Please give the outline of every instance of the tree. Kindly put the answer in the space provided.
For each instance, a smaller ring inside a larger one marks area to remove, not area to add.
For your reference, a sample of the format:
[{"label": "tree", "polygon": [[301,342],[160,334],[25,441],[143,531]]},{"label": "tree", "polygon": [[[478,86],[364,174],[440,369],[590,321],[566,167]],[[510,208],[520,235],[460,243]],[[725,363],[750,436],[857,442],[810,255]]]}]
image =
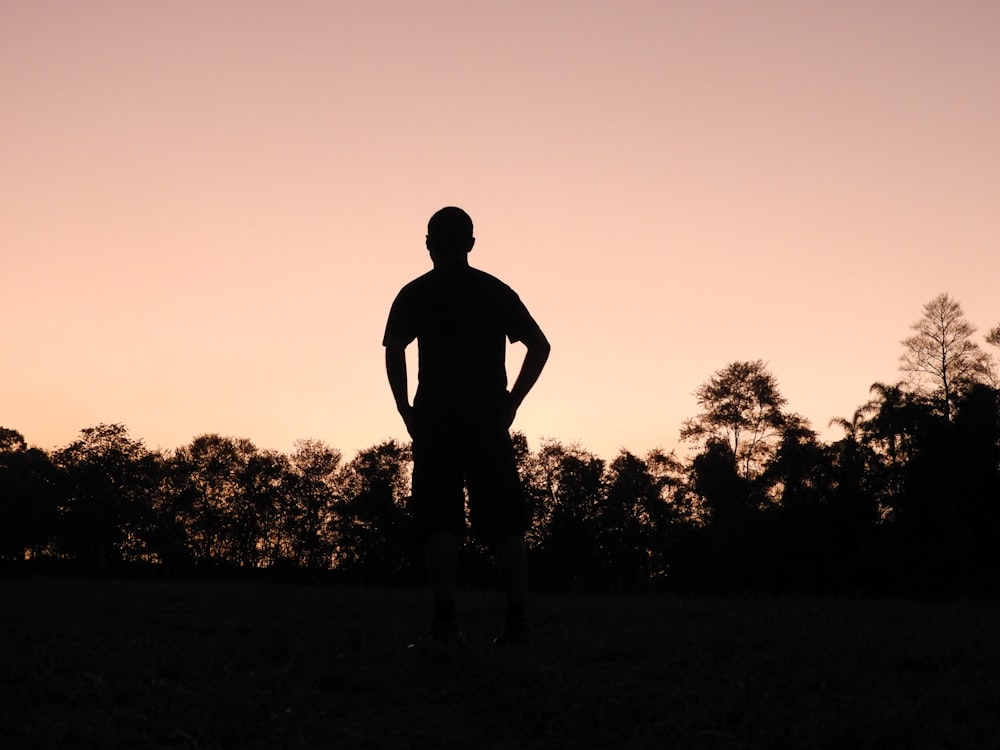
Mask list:
[{"label": "tree", "polygon": [[701,499],[707,515],[706,521],[714,526],[741,526],[752,511],[756,509],[749,480],[740,475],[730,445],[720,438],[712,438],[707,443],[704,450],[692,459],[690,470],[692,487]]},{"label": "tree", "polygon": [[331,568],[336,539],[337,510],[336,506],[339,496],[337,476],[342,457],[341,453],[318,440],[296,440],[295,449],[290,458],[294,484],[290,494],[291,506],[285,520],[287,537],[292,545],[291,555],[294,563],[315,570]]},{"label": "tree", "polygon": [[0,427],[0,453],[12,453],[25,451],[27,447],[26,441],[22,434],[16,430],[4,427]]},{"label": "tree", "polygon": [[336,565],[339,570],[364,583],[398,583],[407,578],[415,578],[415,537],[406,511],[409,500],[411,456],[409,447],[391,440],[359,452],[356,457],[340,470],[338,479],[343,497],[337,512],[338,527],[337,534]]},{"label": "tree", "polygon": [[186,542],[195,561],[202,563],[250,563],[254,553],[252,547],[248,549],[250,531],[257,523],[257,511],[249,501],[247,487],[248,466],[258,450],[250,440],[225,437],[215,434],[206,434],[194,438],[190,444],[175,450],[171,465],[173,505],[172,513],[176,523],[185,529]]},{"label": "tree", "polygon": [[54,521],[57,498],[56,474],[48,455],[38,448],[29,448],[23,436],[15,430],[0,427],[0,560],[8,559],[21,561],[34,554],[45,544]]},{"label": "tree", "polygon": [[875,395],[859,408],[858,413],[868,418],[862,421],[862,434],[867,441],[878,448],[880,454],[887,458],[890,468],[894,471],[898,469],[905,458],[907,427],[912,417],[914,396],[905,390],[902,383],[890,385],[877,381],[871,385],[869,392]]},{"label": "tree", "polygon": [[1000,562],[995,537],[1000,524],[1000,391],[982,384],[970,389],[957,404],[951,447],[953,451],[952,471],[953,475],[953,520],[963,527],[956,541],[961,546],[972,570],[967,572],[983,581],[996,580]]},{"label": "tree", "polygon": [[808,425],[807,421],[799,415],[789,415],[773,458],[763,476],[784,509],[798,511],[813,511],[821,505],[829,501],[831,493],[831,465],[828,451],[819,442],[817,434]]},{"label": "tree", "polygon": [[905,351],[900,357],[900,370],[911,376],[911,385],[919,392],[926,392],[936,400],[945,419],[950,423],[955,399],[973,384],[989,380],[990,358],[971,337],[977,329],[966,320],[960,304],[944,292],[924,305],[922,317],[910,327],[916,333],[902,341]]},{"label": "tree", "polygon": [[717,372],[694,392],[702,412],[696,417],[685,421],[681,430],[681,440],[700,442],[705,447],[722,443],[728,445],[740,476],[745,479],[752,479],[760,474],[773,451],[773,443],[779,437],[785,421],[782,409],[787,400],[780,394],[776,380],[760,359],[752,362],[733,362]]},{"label": "tree", "polygon": [[[988,382],[994,388],[1000,388],[1000,362],[998,362],[996,355],[989,355],[989,375]],[[985,337],[986,343],[1000,349],[1000,323],[991,329]]]},{"label": "tree", "polygon": [[288,519],[292,512],[291,491],[295,483],[288,455],[275,451],[266,450],[255,452],[248,460],[242,480],[243,490],[241,511],[238,515],[238,548],[241,552],[240,563],[243,567],[269,567],[280,561],[290,561],[293,546],[287,536]]},{"label": "tree", "polygon": [[986,336],[986,342],[991,345],[995,346],[1000,347],[1000,324],[999,324],[990,330]]},{"label": "tree", "polygon": [[111,565],[123,561],[147,558],[143,531],[148,521],[152,494],[158,481],[155,455],[148,451],[142,442],[129,437],[127,428],[120,424],[101,424],[81,431],[81,437],[54,455],[53,462],[63,473],[60,543],[82,565],[95,567],[102,574],[107,574]]},{"label": "tree", "polygon": [[881,459],[868,442],[865,427],[865,411],[863,407],[855,411],[850,421],[841,417],[832,419],[829,425],[839,425],[846,433],[844,438],[827,446],[832,460],[833,496],[836,516],[841,525],[853,529],[866,529],[874,525],[878,517],[876,496],[871,487],[871,479]]},{"label": "tree", "polygon": [[528,543],[540,565],[534,567],[535,571],[541,568],[541,577],[550,577],[564,584],[574,585],[580,581],[592,580],[597,566],[594,517],[601,496],[605,462],[576,444],[567,446],[555,440],[547,439],[533,457],[525,485],[535,505],[535,523],[527,536]]},{"label": "tree", "polygon": [[[673,517],[673,509],[667,499],[668,487],[675,483],[675,478],[663,471],[670,459],[656,450],[645,460],[623,449],[612,462],[605,475],[603,497],[597,508],[595,534],[606,579],[620,589],[640,586],[654,578],[662,578],[666,571],[666,543]],[[658,463],[656,474],[651,469],[651,462]]]},{"label": "tree", "polygon": [[936,411],[930,399],[920,394],[906,389],[904,382],[892,385],[876,382],[869,388],[874,397],[860,407],[859,412],[867,418],[861,423],[861,437],[869,460],[865,467],[865,483],[876,504],[878,516],[883,519],[897,519],[901,508],[908,503],[907,495],[911,493],[914,461],[921,453],[925,453],[931,436],[938,432],[945,423],[943,414]]}]

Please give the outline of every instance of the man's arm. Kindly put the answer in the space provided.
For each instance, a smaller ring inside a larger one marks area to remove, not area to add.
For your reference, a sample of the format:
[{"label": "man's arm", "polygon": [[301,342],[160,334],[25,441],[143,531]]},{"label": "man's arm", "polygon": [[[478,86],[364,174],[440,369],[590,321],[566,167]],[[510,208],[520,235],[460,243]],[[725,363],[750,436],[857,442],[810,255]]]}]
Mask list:
[{"label": "man's arm", "polygon": [[409,403],[407,366],[405,354],[406,345],[392,340],[386,342],[385,351],[386,370],[389,383],[397,408],[411,437],[413,436],[412,424],[413,418],[413,408]]},{"label": "man's arm", "polygon": [[511,410],[509,426],[512,424],[517,411],[524,399],[537,381],[546,363],[550,353],[551,347],[547,339],[540,329],[536,328],[530,334],[521,338],[527,349],[526,354],[517,377],[510,391],[511,397]]}]

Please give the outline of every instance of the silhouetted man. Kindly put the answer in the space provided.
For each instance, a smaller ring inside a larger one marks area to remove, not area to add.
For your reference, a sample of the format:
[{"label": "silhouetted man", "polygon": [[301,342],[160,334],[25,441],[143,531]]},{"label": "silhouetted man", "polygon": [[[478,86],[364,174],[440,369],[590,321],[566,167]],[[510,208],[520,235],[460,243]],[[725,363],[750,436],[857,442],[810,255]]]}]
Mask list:
[{"label": "silhouetted man", "polygon": [[[508,604],[507,618],[498,642],[528,641],[529,631],[525,610],[526,562],[524,535],[531,518],[520,483],[509,428],[522,401],[537,380],[551,351],[548,341],[515,292],[500,280],[469,265],[468,256],[475,242],[472,219],[460,208],[446,207],[431,216],[425,241],[434,268],[403,287],[392,304],[384,334],[387,376],[399,412],[413,441],[412,512],[425,546],[435,607],[430,636],[436,641],[455,646],[462,642],[455,611],[455,583],[459,542],[466,533],[465,489],[468,493],[469,525],[474,536],[494,545]],[[527,351],[519,373],[509,392],[505,361],[507,339],[525,344]],[[418,385],[412,407],[409,402],[405,348],[415,339],[418,344]]]}]

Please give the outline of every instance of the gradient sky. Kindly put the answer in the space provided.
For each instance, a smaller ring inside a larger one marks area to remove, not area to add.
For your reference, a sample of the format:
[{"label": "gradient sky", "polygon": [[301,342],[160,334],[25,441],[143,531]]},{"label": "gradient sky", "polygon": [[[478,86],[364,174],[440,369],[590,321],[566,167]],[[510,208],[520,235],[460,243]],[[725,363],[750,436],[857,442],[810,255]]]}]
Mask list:
[{"label": "gradient sky", "polygon": [[[474,217],[478,241],[470,262],[503,278],[519,292],[554,345],[550,364],[515,423],[535,448],[542,436],[577,442],[604,457],[676,446],[681,421],[697,413],[693,390],[732,360],[766,360],[789,404],[826,437],[830,418],[851,415],[875,380],[896,382],[900,344],[925,303],[942,291],[956,298],[981,334],[1000,321],[1000,2],[903,0],[715,2],[540,0],[487,3],[181,0],[167,2],[3,0],[0,4],[0,287],[6,323],[0,331],[0,425],[20,430],[31,444],[50,451],[100,422],[121,422],[151,447],[176,448],[205,432],[249,438],[260,447],[290,452],[297,438],[320,438],[348,455],[385,439],[406,437],[385,380],[381,337],[389,304],[400,286],[430,266],[422,241],[428,216],[443,205],[461,205]],[[511,377],[524,349],[514,346]]]}]

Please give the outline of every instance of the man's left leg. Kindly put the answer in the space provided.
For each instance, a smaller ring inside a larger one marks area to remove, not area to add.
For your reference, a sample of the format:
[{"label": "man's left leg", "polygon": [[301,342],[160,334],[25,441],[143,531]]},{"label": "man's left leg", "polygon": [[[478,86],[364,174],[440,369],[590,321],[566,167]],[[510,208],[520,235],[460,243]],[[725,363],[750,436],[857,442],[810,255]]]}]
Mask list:
[{"label": "man's left leg", "polygon": [[530,512],[521,482],[513,444],[506,427],[486,422],[475,435],[477,441],[468,453],[466,477],[468,490],[470,518],[473,534],[492,543],[507,601],[508,609],[503,632],[496,642],[523,642],[528,640],[528,622],[525,611],[527,580],[527,558],[524,534],[530,523]]},{"label": "man's left leg", "polygon": [[495,552],[506,597],[508,608],[503,631],[496,642],[527,642],[530,637],[530,629],[526,613],[527,565],[526,545],[523,534],[512,534],[501,537],[496,543]]}]

